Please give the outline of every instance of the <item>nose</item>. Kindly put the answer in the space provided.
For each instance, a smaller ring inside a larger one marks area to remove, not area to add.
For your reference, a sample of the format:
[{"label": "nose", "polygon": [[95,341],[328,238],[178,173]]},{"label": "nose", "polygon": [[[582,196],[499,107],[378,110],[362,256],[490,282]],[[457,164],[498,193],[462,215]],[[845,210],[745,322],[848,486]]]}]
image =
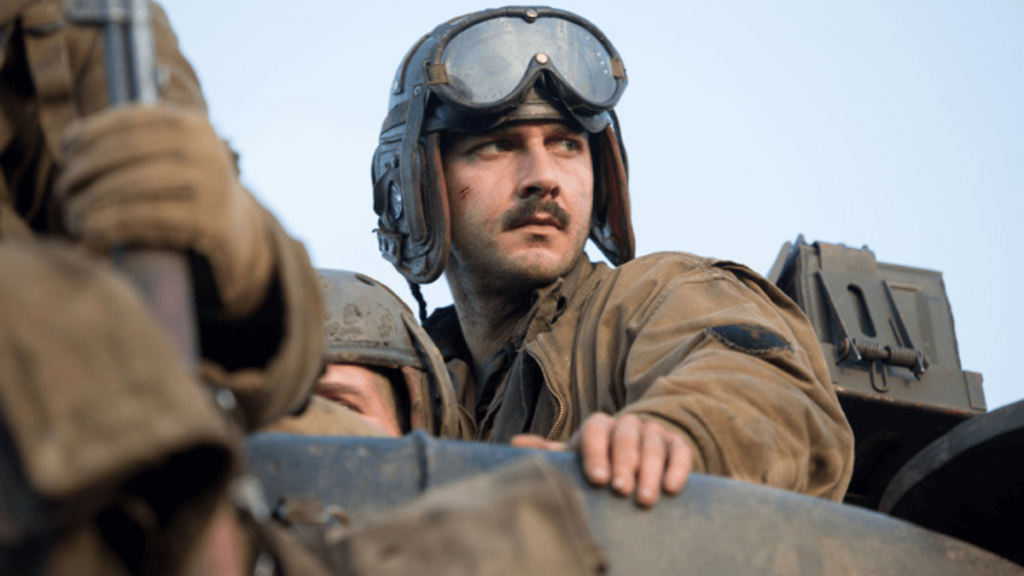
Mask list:
[{"label": "nose", "polygon": [[544,195],[557,196],[560,188],[555,161],[550,152],[542,143],[531,143],[523,148],[520,163],[520,174],[517,193],[520,198],[526,198],[536,195]]}]

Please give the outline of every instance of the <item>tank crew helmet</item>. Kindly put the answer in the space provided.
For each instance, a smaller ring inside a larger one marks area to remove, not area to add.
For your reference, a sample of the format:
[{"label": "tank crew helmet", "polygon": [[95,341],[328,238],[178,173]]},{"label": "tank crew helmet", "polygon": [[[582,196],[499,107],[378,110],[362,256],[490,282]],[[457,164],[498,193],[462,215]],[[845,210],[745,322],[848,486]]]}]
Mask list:
[{"label": "tank crew helmet", "polygon": [[441,157],[441,134],[446,131],[476,132],[489,130],[509,121],[558,120],[577,124],[590,132],[595,185],[590,237],[610,261],[617,265],[632,259],[635,245],[630,221],[626,155],[614,109],[627,84],[626,69],[617,51],[597,27],[574,13],[546,7],[507,7],[473,13],[441,24],[413,46],[398,69],[391,90],[389,107],[372,164],[378,243],[382,255],[412,284],[432,283],[446,267],[450,244],[449,209]]},{"label": "tank crew helmet", "polygon": [[458,411],[454,390],[441,354],[424,330],[419,325],[407,305],[384,285],[364,275],[343,270],[317,269],[325,302],[325,332],[324,363],[358,364],[401,376],[391,378],[394,396],[409,408],[409,429],[423,429],[431,434],[452,437],[458,433]]}]

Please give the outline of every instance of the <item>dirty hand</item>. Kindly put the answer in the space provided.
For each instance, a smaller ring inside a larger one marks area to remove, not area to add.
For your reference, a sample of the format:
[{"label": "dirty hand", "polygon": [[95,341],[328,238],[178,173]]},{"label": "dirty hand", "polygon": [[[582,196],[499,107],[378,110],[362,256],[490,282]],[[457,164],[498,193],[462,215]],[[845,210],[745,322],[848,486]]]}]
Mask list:
[{"label": "dirty hand", "polygon": [[192,250],[208,261],[226,317],[242,317],[255,310],[263,302],[275,260],[260,208],[253,197],[240,185],[231,155],[203,114],[173,107],[131,105],[109,109],[71,124],[62,135],[60,154],[61,172],[54,189],[63,206],[65,223],[70,234],[95,249],[106,251],[116,246]]},{"label": "dirty hand", "polygon": [[633,414],[626,414],[617,419],[605,413],[595,413],[585,421],[581,429],[568,443],[549,441],[534,435],[518,435],[511,440],[512,446],[550,450],[577,450],[581,452],[586,478],[595,485],[603,486],[611,482],[612,487],[619,495],[628,496],[636,490],[636,504],[647,507],[656,503],[662,490],[669,494],[678,493],[683,487],[692,468],[692,452],[688,444],[677,434],[666,429],[658,422],[642,421]]}]

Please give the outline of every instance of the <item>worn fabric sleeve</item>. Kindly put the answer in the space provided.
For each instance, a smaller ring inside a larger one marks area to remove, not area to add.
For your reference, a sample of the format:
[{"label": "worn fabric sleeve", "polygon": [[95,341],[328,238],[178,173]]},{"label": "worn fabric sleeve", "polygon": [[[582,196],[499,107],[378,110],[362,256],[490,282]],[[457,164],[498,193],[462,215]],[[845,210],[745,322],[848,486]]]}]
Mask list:
[{"label": "worn fabric sleeve", "polygon": [[211,319],[201,325],[204,354],[202,373],[205,380],[212,385],[231,389],[239,400],[248,430],[257,429],[283,416],[294,414],[303,408],[323,368],[323,328],[324,308],[317,276],[302,244],[289,237],[273,216],[267,210],[261,210],[264,222],[271,234],[276,269],[266,304],[250,318],[221,322]]},{"label": "worn fabric sleeve", "polygon": [[606,369],[621,371],[624,384],[619,401],[626,411],[647,419],[657,419],[682,434],[695,450],[695,470],[755,482],[841,501],[852,473],[853,437],[831,384],[822,353],[809,322],[796,305],[778,289],[749,269],[737,264],[666,256],[661,263],[611,289],[618,293],[601,321],[619,324],[619,341],[605,349],[619,350],[614,364]]},{"label": "worn fabric sleeve", "polygon": [[[111,565],[124,550],[101,539],[95,529],[96,515],[120,519],[126,533],[137,534],[130,553],[121,558],[137,574],[156,565],[172,574],[188,551],[198,544],[198,530],[210,516],[219,494],[223,493],[239,448],[236,436],[206,392],[184,366],[170,341],[157,326],[132,287],[108,265],[93,260],[81,249],[62,243],[7,240],[0,242],[0,386],[0,545],[28,552],[40,542],[54,543],[48,574],[96,573],[86,567]],[[146,549],[144,558],[134,553]]]},{"label": "worn fabric sleeve", "polygon": [[[0,214],[0,233],[7,237],[24,229],[8,210],[12,209],[35,231],[64,236],[60,203],[53,200],[51,185],[57,173],[56,158],[61,133],[72,121],[107,108],[106,77],[101,27],[88,24],[73,24],[64,20],[64,3],[57,0],[40,0],[22,3],[16,17],[21,20],[22,35],[8,39],[9,56],[3,66],[4,82],[33,87],[23,92],[5,91],[0,143],[10,140],[25,150],[14,166],[5,166],[4,207]],[[257,228],[265,228],[269,243],[273,269],[264,303],[255,302],[256,312],[228,320],[216,314],[201,315],[200,322],[204,377],[214,385],[234,390],[248,426],[256,427],[292,412],[304,404],[321,364],[322,314],[317,280],[302,245],[290,239],[270,213],[259,209]],[[205,113],[206,106],[196,73],[180,51],[178,41],[162,8],[150,3],[156,54],[160,69],[162,105]],[[24,51],[12,50],[16,42],[22,42]],[[251,292],[264,292],[261,286]]]}]

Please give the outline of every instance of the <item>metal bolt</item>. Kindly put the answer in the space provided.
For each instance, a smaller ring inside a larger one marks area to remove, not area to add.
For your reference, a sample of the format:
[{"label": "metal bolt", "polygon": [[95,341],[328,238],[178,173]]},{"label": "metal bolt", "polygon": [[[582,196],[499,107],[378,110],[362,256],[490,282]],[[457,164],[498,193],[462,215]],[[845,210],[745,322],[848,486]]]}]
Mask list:
[{"label": "metal bolt", "polygon": [[215,395],[216,401],[220,408],[226,412],[233,411],[237,404],[234,394],[230,390],[223,388],[217,391]]},{"label": "metal bolt", "polygon": [[415,96],[419,96],[421,94],[422,90],[422,89],[420,86],[416,86],[413,91],[413,95]]},{"label": "metal bolt", "polygon": [[525,16],[526,21],[531,23],[535,21],[538,17],[538,13],[536,9],[532,8],[528,8],[526,11],[526,18]]},{"label": "metal bolt", "polygon": [[535,57],[538,63],[542,64],[546,64],[548,62],[549,58],[546,54],[540,53],[538,53]]}]

